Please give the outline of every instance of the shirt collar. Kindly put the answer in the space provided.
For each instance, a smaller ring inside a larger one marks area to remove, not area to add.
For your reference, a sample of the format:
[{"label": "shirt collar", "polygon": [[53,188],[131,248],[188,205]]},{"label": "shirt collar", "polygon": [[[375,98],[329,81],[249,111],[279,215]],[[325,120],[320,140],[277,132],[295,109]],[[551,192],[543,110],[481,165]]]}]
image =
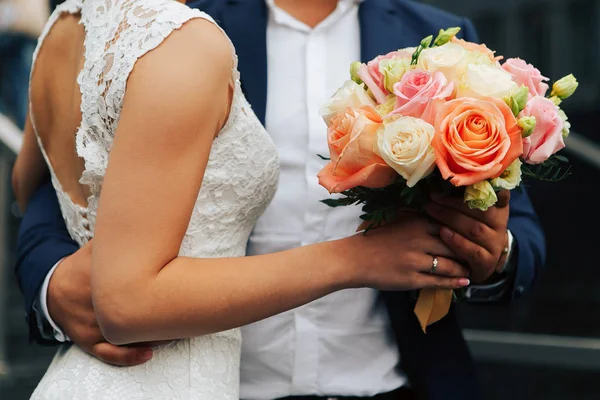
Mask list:
[{"label": "shirt collar", "polygon": [[[345,5],[352,5],[360,3],[366,0],[338,0],[338,4]],[[277,8],[278,8],[275,3],[276,0],[265,0],[265,1],[267,5],[270,9]]]},{"label": "shirt collar", "polygon": [[[271,17],[275,23],[287,25],[302,31],[311,31],[310,27],[297,20],[275,4],[275,0],[265,0],[266,4],[269,9]],[[336,8],[333,12],[324,22],[334,23],[340,16],[346,13],[350,8],[366,0],[339,0]]]}]

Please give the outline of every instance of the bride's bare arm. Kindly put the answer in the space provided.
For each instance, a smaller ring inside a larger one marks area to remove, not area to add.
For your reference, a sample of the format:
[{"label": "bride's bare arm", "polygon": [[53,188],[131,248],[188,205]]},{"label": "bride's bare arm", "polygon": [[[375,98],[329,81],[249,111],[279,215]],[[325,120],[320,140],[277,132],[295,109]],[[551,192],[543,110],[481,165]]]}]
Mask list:
[{"label": "bride's bare arm", "polygon": [[[400,228],[383,229],[370,235],[304,247],[280,253],[252,257],[217,259],[194,259],[177,256],[203,177],[213,139],[222,126],[228,111],[232,59],[229,44],[219,31],[208,24],[195,23],[175,33],[158,49],[139,61],[131,77],[103,186],[97,218],[92,256],[92,296],[102,331],[109,341],[118,344],[189,337],[216,332],[247,324],[301,305],[339,289],[364,285],[393,288],[438,285],[459,287],[458,279],[438,277],[416,271],[411,275],[400,271],[397,252],[391,251],[400,240]],[[430,256],[418,261],[416,256],[406,252],[401,256],[428,270],[431,264]],[[467,273],[448,260],[449,275],[459,276]],[[432,252],[442,255],[444,247],[437,238]],[[190,52],[189,40],[197,41],[197,48]],[[382,265],[389,265],[390,276],[385,276]],[[366,268],[373,262],[378,268]]]}]

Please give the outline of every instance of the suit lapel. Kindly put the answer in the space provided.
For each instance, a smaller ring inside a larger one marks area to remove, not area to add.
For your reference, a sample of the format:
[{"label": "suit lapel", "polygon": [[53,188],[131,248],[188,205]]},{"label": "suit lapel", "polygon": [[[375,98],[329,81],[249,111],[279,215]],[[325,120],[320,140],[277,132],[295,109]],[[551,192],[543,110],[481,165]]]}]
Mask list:
[{"label": "suit lapel", "polygon": [[359,6],[359,16],[361,47],[361,62],[367,62],[379,55],[384,54],[399,48],[402,36],[403,25],[400,22],[395,9],[388,0],[365,0]]},{"label": "suit lapel", "polygon": [[392,3],[392,0],[366,0],[361,3],[359,7],[359,15],[361,46],[361,62],[367,62],[379,55],[381,55],[406,47],[412,47],[419,43],[428,33],[422,34],[423,29],[415,29],[412,22],[408,20],[408,13],[402,13],[400,7]]},{"label": "suit lapel", "polygon": [[245,94],[255,113],[263,124],[265,124],[267,84],[267,27],[268,11],[264,0],[221,0],[227,2],[220,17],[222,25],[234,44],[238,55],[242,87]]}]

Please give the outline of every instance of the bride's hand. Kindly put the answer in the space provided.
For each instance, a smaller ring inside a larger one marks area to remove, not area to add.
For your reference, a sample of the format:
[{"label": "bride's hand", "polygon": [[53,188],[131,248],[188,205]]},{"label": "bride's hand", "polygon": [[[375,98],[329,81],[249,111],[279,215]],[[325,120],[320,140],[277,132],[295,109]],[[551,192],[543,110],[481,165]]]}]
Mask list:
[{"label": "bride's hand", "polygon": [[[372,287],[381,290],[410,290],[424,288],[439,288],[456,289],[469,285],[469,269],[455,261],[456,255],[439,237],[439,226],[427,219],[412,213],[402,213],[397,222],[369,231],[365,236],[361,233],[346,240],[347,247],[344,253],[353,269],[351,285]],[[434,259],[437,259],[436,267],[432,270]]]}]

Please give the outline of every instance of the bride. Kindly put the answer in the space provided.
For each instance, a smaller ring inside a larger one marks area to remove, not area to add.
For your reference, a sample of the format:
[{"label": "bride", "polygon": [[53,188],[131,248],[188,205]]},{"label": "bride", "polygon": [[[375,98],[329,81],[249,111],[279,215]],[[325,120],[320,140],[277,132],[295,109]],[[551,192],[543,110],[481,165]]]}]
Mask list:
[{"label": "bride", "polygon": [[[364,286],[387,290],[407,290],[430,286],[454,288],[466,285],[467,270],[450,259],[453,255],[437,238],[429,237],[429,248],[417,248],[398,256],[397,245],[400,234],[426,222],[414,217],[412,224],[391,225],[363,235],[262,256],[244,257],[246,244],[253,225],[275,193],[278,175],[278,160],[275,147],[241,92],[234,51],[228,38],[207,15],[172,0],[67,0],[55,10],[44,30],[35,53],[30,88],[31,107],[23,147],[14,169],[14,188],[21,208],[25,208],[32,193],[49,171],[70,235],[82,246],[92,244],[92,295],[102,333],[115,345],[157,341],[153,358],[145,365],[123,368],[107,365],[74,346],[64,345],[58,352],[31,399],[238,399],[240,348],[239,327],[301,305],[338,290]],[[426,254],[439,255],[438,275],[428,274],[432,258]]]}]

